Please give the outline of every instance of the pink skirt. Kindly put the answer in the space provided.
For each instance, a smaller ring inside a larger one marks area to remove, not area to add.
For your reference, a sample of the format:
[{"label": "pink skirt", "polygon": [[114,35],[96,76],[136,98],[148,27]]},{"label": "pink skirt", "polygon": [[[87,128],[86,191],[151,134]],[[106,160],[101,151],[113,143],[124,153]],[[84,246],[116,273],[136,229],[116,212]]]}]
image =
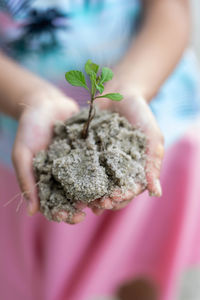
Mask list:
[{"label": "pink skirt", "polygon": [[166,300],[176,299],[177,287],[182,274],[190,265],[200,262],[200,185],[199,178],[200,156],[200,143],[199,128],[196,127],[166,152],[163,166],[161,179],[163,190],[163,196],[159,198],[150,197],[145,193],[136,198],[126,208],[116,212],[108,211],[98,218],[89,211],[86,220],[82,223],[74,226],[63,223],[48,222],[41,214],[31,217],[27,217],[25,207],[16,212],[16,208],[19,198],[6,207],[2,205],[19,192],[14,174],[3,166],[0,167],[0,287],[0,299],[11,300],[87,300],[98,295],[113,295],[119,285],[127,280],[141,277],[153,280],[160,292],[159,299]]}]

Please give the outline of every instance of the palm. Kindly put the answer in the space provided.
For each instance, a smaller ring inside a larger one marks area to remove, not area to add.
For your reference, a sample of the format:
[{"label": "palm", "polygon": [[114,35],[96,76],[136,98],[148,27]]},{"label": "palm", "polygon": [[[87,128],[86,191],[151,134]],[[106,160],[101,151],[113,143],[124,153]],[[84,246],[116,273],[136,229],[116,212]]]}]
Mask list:
[{"label": "palm", "polygon": [[[37,190],[32,167],[32,162],[33,158],[37,152],[47,147],[51,139],[53,125],[56,120],[64,120],[78,111],[78,107],[71,99],[67,98],[58,92],[51,97],[42,95],[37,101],[30,101],[31,105],[25,109],[20,119],[19,126],[15,143],[13,150],[13,160],[20,186],[24,194],[29,200],[29,212],[32,214],[39,210],[39,200],[37,194]],[[126,97],[126,99],[119,103],[101,100],[99,101],[101,108],[105,108],[117,111],[128,119],[132,124],[137,125],[146,133],[148,140],[147,164],[146,169],[148,188],[149,192],[159,196],[159,190],[157,184],[157,179],[159,176],[160,168],[163,152],[163,144],[162,137],[153,116],[146,103]],[[99,199],[92,202],[91,208],[97,214],[105,209],[118,209],[124,207],[134,197],[143,191],[139,185],[136,194],[129,190],[126,194],[122,194],[120,190],[116,190],[110,197]],[[64,221],[71,223],[77,223],[83,220],[85,215],[81,210],[82,208],[77,203],[77,213],[74,214],[73,218],[69,220],[67,211],[61,211],[53,216],[55,220]]]},{"label": "palm", "polygon": [[[19,183],[24,195],[28,200],[29,205],[28,209],[30,214],[33,214],[39,210],[39,202],[36,185],[33,172],[32,163],[33,158],[38,151],[46,148],[50,142],[51,138],[53,125],[56,120],[64,120],[78,111],[77,105],[71,100],[67,98],[60,93],[55,94],[55,99],[51,99],[47,97],[42,99],[38,99],[36,102],[32,101],[33,105],[28,106],[24,111],[19,122],[19,126],[13,150],[13,161]],[[68,212],[61,212],[62,218],[66,218]],[[55,215],[55,219],[61,217]],[[79,217],[84,218],[81,213]],[[74,216],[76,221],[77,216]]]}]

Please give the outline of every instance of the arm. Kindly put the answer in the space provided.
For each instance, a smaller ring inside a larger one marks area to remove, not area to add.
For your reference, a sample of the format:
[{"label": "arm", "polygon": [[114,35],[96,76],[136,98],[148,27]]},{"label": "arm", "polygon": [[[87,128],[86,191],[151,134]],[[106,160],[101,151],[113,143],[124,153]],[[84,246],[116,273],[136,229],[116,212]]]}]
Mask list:
[{"label": "arm", "polygon": [[[187,0],[146,0],[144,3],[144,18],[141,30],[122,62],[116,68],[116,73],[115,80],[111,82],[125,96],[125,100],[116,107],[111,102],[110,109],[119,110],[134,126],[139,124],[141,128],[146,134],[148,141],[148,146],[146,172],[149,193],[159,196],[161,195],[161,189],[159,181],[160,170],[163,154],[163,139],[154,117],[147,104],[141,97],[135,97],[138,95],[142,96],[149,100],[156,94],[160,86],[174,68],[180,57],[187,42],[189,25],[188,19]],[[53,124],[56,119],[65,119],[78,109],[70,99],[66,99],[63,95],[49,84],[29,73],[3,57],[3,63],[4,67],[0,79],[0,89],[2,97],[0,101],[0,109],[14,117],[19,118],[19,127],[13,151],[13,159],[17,175],[22,191],[26,193],[30,200],[29,212],[34,213],[38,208],[38,202],[34,179],[32,172],[32,158],[38,151],[46,147],[50,141],[51,129]],[[23,110],[17,105],[22,102],[27,103],[30,107]],[[11,87],[11,73],[16,79],[16,83]],[[128,195],[125,200],[129,201],[134,195]],[[121,207],[128,202],[125,201],[117,208]],[[103,99],[99,102],[105,107]]]},{"label": "arm", "polygon": [[124,100],[119,103],[110,102],[101,100],[99,104],[100,107],[117,111],[128,119],[132,124],[140,127],[147,136],[147,150],[146,171],[147,187],[151,195],[161,196],[162,192],[159,179],[160,175],[161,165],[164,153],[163,138],[157,123],[147,103],[155,96],[162,84],[173,70],[178,62],[188,42],[189,30],[189,13],[188,0],[142,0],[143,6],[144,7],[142,24],[139,32],[136,38],[132,43],[126,55],[115,69],[115,76],[113,81],[107,85],[105,93],[110,90],[116,90],[124,95]]},{"label": "arm", "polygon": [[119,81],[125,90],[131,90],[135,93],[141,95],[149,101],[154,97],[162,84],[173,70],[178,62],[188,42],[190,25],[189,6],[188,0],[142,0],[144,9],[142,24],[140,31],[130,47],[126,56],[116,68],[116,72],[118,72],[118,79],[116,75],[116,80]]},{"label": "arm", "polygon": [[[0,53],[0,64],[1,68],[0,77],[0,111],[20,121],[13,149],[12,156],[13,162],[18,180],[23,196],[27,199],[28,211],[32,216],[39,208],[39,202],[36,185],[33,172],[32,162],[33,158],[38,151],[47,147],[51,139],[52,129],[55,120],[64,120],[78,111],[78,107],[73,100],[66,96],[53,85],[21,67],[16,63],[4,55]],[[70,222],[80,222],[84,217],[84,213],[79,213],[78,215],[74,215]],[[67,213],[62,211],[61,218],[67,218]],[[56,215],[55,218],[60,217]]]},{"label": "arm", "polygon": [[53,90],[53,87],[49,83],[23,68],[12,60],[7,57],[4,54],[0,53],[0,71],[1,69],[0,76],[0,111],[18,120],[24,108],[22,104],[27,105],[31,105],[28,95],[35,94],[37,90],[39,94],[41,90],[49,89]]}]

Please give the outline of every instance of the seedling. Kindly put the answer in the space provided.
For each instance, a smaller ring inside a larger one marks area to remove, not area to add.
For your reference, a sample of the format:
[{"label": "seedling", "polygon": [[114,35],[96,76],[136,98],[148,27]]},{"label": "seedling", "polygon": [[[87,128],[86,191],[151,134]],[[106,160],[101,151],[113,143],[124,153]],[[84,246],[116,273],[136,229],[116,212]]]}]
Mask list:
[{"label": "seedling", "polygon": [[99,71],[99,65],[98,65],[94,63],[89,59],[85,64],[85,71],[88,77],[90,82],[90,86],[87,85],[85,76],[83,72],[75,70],[71,70],[71,71],[65,73],[65,77],[69,84],[73,86],[77,86],[82,87],[89,91],[90,95],[90,100],[88,101],[90,105],[89,109],[88,118],[85,124],[84,125],[82,133],[83,138],[86,139],[88,135],[89,127],[91,122],[94,117],[95,113],[94,106],[94,100],[100,98],[106,98],[115,101],[120,101],[124,98],[121,94],[117,93],[110,93],[102,95],[104,90],[104,84],[109,81],[113,78],[113,73],[111,69],[107,67],[102,67],[101,71]]}]

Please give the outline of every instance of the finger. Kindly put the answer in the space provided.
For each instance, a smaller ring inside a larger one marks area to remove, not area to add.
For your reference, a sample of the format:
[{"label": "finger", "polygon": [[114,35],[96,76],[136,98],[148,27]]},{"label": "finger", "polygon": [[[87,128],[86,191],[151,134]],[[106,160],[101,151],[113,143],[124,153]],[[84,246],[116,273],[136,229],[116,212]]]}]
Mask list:
[{"label": "finger", "polygon": [[19,185],[24,196],[27,200],[28,212],[31,215],[35,214],[39,209],[39,200],[37,195],[37,191],[36,184],[33,173],[32,162],[33,156],[29,149],[19,142],[17,138],[16,139],[15,144],[13,149],[12,158],[17,177],[19,184]]},{"label": "finger", "polygon": [[[161,165],[164,153],[164,140],[155,118],[152,112],[148,106],[145,100],[141,97],[136,97],[133,102],[133,97],[126,96],[123,102],[118,104],[118,112],[126,117],[132,125],[140,127],[145,134],[147,138],[147,153],[146,170],[147,188],[150,195],[161,196],[162,191],[159,178],[160,176]],[[103,102],[100,107],[106,108]],[[129,107],[129,109],[126,108]],[[119,199],[120,202],[120,196]]]},{"label": "finger", "polygon": [[136,185],[135,183],[134,191],[132,190],[128,190],[124,192],[122,190],[118,189],[113,192],[110,196],[111,200],[117,203],[120,202],[133,199],[136,196],[142,192],[144,188],[140,185],[142,184],[137,183]]},{"label": "finger", "polygon": [[75,202],[74,207],[79,210],[82,210],[88,206],[84,203],[82,202]]},{"label": "finger", "polygon": [[96,98],[95,103],[98,107],[98,108],[103,110],[105,110],[103,109],[108,110],[110,106],[110,104],[113,102],[108,100],[109,99],[105,99],[101,98],[103,99],[97,99]]},{"label": "finger", "polygon": [[99,202],[99,206],[98,208],[102,209],[106,209],[108,210],[113,208],[112,199],[109,197],[104,197],[106,198],[102,198]]},{"label": "finger", "polygon": [[[32,151],[34,155],[39,151],[47,148],[51,140],[53,132],[53,127],[56,120],[66,120],[74,114],[79,111],[78,106],[72,101],[68,100],[66,101],[58,101],[56,109],[54,102],[50,103],[42,102],[40,103],[38,108],[37,106],[24,112],[20,119],[17,137],[19,141],[25,142],[28,148]],[[37,137],[37,142],[33,137]]]},{"label": "finger", "polygon": [[102,197],[104,198],[100,198],[96,199],[89,204],[88,206],[91,208],[106,209],[111,209],[112,207],[111,203],[111,199],[108,197]]},{"label": "finger", "polygon": [[149,192],[150,195],[159,197],[162,195],[162,191],[159,178],[160,177],[160,173],[162,161],[164,155],[164,151],[163,140],[161,136],[158,138],[152,138],[152,140],[149,140],[147,152],[146,170],[147,188]]},{"label": "finger", "polygon": [[110,197],[115,204],[116,206],[119,203],[123,202],[129,200],[127,201],[131,200],[139,194],[144,190],[144,188],[141,184],[137,183],[134,187],[134,191],[132,190],[123,191],[118,189],[119,190],[115,190],[110,196]]},{"label": "finger", "polygon": [[96,207],[91,207],[93,213],[97,215],[98,216],[102,214],[103,214],[104,210],[105,209],[100,209]]},{"label": "finger", "polygon": [[77,224],[83,221],[84,220],[86,215],[85,212],[78,212],[74,214],[74,216],[68,219],[68,223],[71,224]]},{"label": "finger", "polygon": [[129,201],[131,201],[144,190],[144,186],[143,188],[140,184],[137,184],[134,190],[134,192],[130,190],[126,191],[125,193],[121,193],[121,200],[120,202],[118,197],[116,202],[116,199],[114,198],[112,198],[113,210],[117,210],[123,208],[131,202]]},{"label": "finger", "polygon": [[114,205],[112,210],[119,210],[127,206],[132,200],[132,199],[128,200],[124,200],[120,203],[118,203],[115,205]]},{"label": "finger", "polygon": [[80,109],[77,103],[70,99],[67,100],[69,101],[65,101],[65,107],[62,108],[64,109],[59,110],[57,117],[59,120],[63,120],[64,121],[69,118],[76,114],[80,111]]},{"label": "finger", "polygon": [[66,211],[62,210],[61,211],[53,213],[52,216],[53,220],[59,222],[65,222],[69,224],[77,224],[81,222],[85,219],[86,214],[84,212],[80,211],[74,212],[76,213],[71,214],[71,212]]},{"label": "finger", "polygon": [[[102,210],[107,209],[105,210],[113,209],[113,207],[115,204],[115,202],[118,203],[124,200],[122,195],[123,195],[121,190],[117,189],[109,196],[97,199],[91,203],[91,206],[98,209]],[[124,196],[126,196],[125,193]]]},{"label": "finger", "polygon": [[61,211],[53,213],[52,214],[52,219],[55,221],[60,222],[64,221],[62,222],[67,222],[68,216],[69,218],[69,213],[66,211],[61,210]]},{"label": "finger", "polygon": [[116,202],[121,202],[123,200],[122,195],[123,194],[121,190],[120,189],[116,189],[116,190],[112,192],[112,194],[108,197],[111,199]]},{"label": "finger", "polygon": [[147,188],[150,195],[161,196],[162,192],[159,177],[160,177],[161,165],[164,154],[164,139],[162,134],[159,128],[156,120],[152,112],[146,103],[144,99],[140,98],[136,102],[138,114],[138,119],[135,120],[141,128],[145,134],[147,138],[147,149],[146,154],[147,156],[145,169],[146,169]]},{"label": "finger", "polygon": [[122,207],[126,206],[126,204],[123,205],[123,201],[125,203],[129,203],[134,197],[141,193],[144,189],[140,184],[136,184],[134,190],[135,191],[129,190],[125,192],[121,192],[123,191],[119,189],[117,189],[114,191],[112,193],[109,197],[105,197],[97,199],[90,204],[90,207],[95,214],[101,214],[106,208],[106,210],[113,209],[119,209]]}]

